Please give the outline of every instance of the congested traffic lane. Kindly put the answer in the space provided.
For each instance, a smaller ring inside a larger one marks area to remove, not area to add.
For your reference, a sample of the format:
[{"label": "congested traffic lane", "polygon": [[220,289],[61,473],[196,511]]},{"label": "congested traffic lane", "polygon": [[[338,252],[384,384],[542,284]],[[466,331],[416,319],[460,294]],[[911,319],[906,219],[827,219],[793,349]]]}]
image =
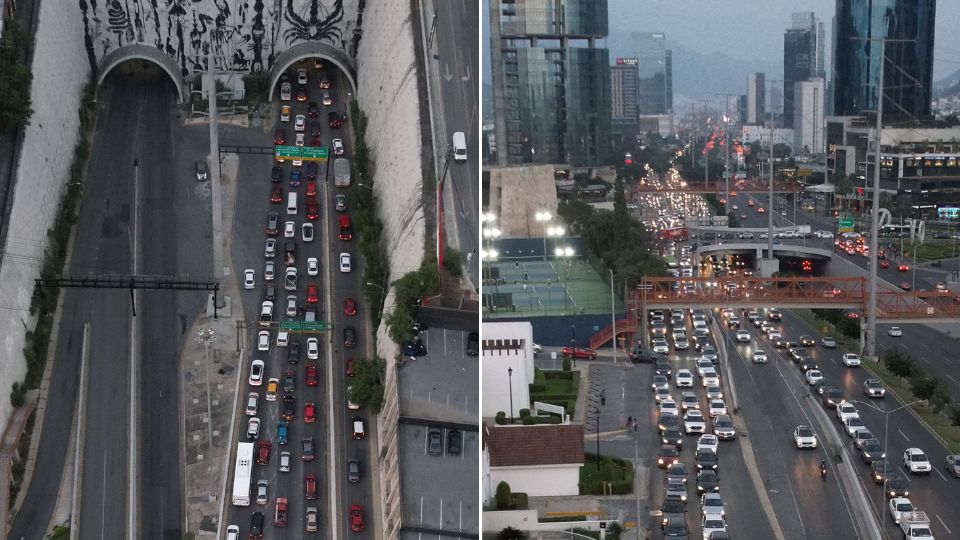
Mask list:
[{"label": "congested traffic lane", "polygon": [[[886,453],[889,460],[900,469],[901,474],[911,481],[909,497],[918,508],[926,511],[934,522],[934,534],[950,534],[954,531],[960,531],[960,523],[952,509],[952,498],[956,490],[955,479],[944,474],[944,460],[949,451],[908,411],[902,409],[889,414],[889,431],[886,435]],[[844,351],[840,349],[825,349],[818,346],[807,349],[808,354],[816,360],[825,377],[841,390],[845,399],[853,401],[870,432],[883,443],[886,414],[862,403],[867,402],[886,411],[893,411],[904,405],[889,395],[882,399],[870,399],[863,392],[863,382],[872,376],[864,368],[847,368],[839,361]],[[865,485],[874,512],[878,504],[886,505],[887,501],[880,486],[874,485],[870,478],[870,469],[858,458],[850,438],[844,431],[839,435],[847,444],[847,455],[856,460],[860,481]],[[931,461],[934,471],[924,476],[911,476],[903,469],[902,454],[909,447],[920,447]],[[783,334],[794,340],[803,334],[821,338],[819,333],[789,311],[783,311]],[[895,537],[900,535],[899,530],[887,517],[885,521],[887,533]],[[792,361],[781,354],[780,360],[785,368],[797,370]],[[833,410],[827,410],[835,429],[842,429]]]}]

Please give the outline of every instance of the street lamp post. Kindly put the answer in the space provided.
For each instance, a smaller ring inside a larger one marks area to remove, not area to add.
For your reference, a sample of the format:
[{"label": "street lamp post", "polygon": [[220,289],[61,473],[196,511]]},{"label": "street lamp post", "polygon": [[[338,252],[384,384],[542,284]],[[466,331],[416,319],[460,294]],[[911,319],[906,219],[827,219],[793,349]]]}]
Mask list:
[{"label": "street lamp post", "polygon": [[514,422],[513,406],[512,383],[512,367],[508,367],[508,376],[509,390],[510,412],[510,420],[511,426]]},{"label": "street lamp post", "polygon": [[536,221],[543,224],[542,226],[543,230],[543,253],[544,261],[548,260],[547,259],[547,255],[546,238],[548,235],[548,230],[547,223],[553,218],[552,214],[546,211],[537,211],[534,216]]},{"label": "street lamp post", "polygon": [[596,465],[599,473],[600,463],[600,436],[599,421],[600,411],[598,407],[593,407],[592,412],[594,414],[596,431]]},{"label": "street lamp post", "polygon": [[386,292],[384,287],[380,285],[373,282],[368,281],[365,282],[366,286],[374,287],[380,290],[378,302],[378,312],[382,317],[382,312],[385,293]]}]

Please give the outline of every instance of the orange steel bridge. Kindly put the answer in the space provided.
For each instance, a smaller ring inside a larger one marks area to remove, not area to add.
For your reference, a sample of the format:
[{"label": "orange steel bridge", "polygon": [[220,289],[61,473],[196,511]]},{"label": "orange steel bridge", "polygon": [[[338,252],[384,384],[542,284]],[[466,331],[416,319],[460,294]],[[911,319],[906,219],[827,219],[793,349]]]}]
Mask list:
[{"label": "orange steel bridge", "polygon": [[[700,183],[684,187],[656,186],[645,184],[632,185],[631,190],[632,194],[651,193],[679,193],[702,194],[713,194],[722,193],[725,187],[723,182],[713,181],[710,190]],[[765,194],[769,192],[769,186],[767,182],[751,182],[741,187],[736,187],[731,183],[731,192],[740,193],[750,193]],[[795,182],[776,181],[773,187],[774,193],[780,194],[802,192],[805,187]]]}]

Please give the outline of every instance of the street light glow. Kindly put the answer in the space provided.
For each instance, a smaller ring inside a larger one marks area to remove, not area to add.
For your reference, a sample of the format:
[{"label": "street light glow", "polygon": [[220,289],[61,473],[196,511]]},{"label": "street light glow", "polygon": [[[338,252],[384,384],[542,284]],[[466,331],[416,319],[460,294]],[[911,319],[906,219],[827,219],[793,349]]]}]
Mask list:
[{"label": "street light glow", "polygon": [[547,236],[558,237],[564,235],[565,231],[564,227],[558,226],[548,227],[546,231]]},{"label": "street light glow", "polygon": [[535,217],[536,221],[541,222],[545,222],[551,220],[553,216],[549,212],[543,211],[539,211],[535,213]]},{"label": "street light glow", "polygon": [[481,249],[481,259],[486,260],[494,260],[498,258],[499,254],[497,250],[493,249],[485,249],[487,250]]}]

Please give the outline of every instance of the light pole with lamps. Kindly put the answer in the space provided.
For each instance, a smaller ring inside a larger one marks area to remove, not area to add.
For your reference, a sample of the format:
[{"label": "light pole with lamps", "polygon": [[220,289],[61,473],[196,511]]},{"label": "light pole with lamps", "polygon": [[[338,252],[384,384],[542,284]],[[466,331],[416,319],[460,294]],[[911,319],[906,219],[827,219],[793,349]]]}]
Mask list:
[{"label": "light pole with lamps", "polygon": [[547,258],[546,238],[547,236],[547,223],[553,218],[552,214],[546,211],[537,211],[534,215],[536,221],[542,224],[543,245],[543,253],[544,259],[546,262]]},{"label": "light pole with lamps", "polygon": [[383,303],[384,299],[385,292],[386,292],[384,287],[380,285],[373,282],[368,281],[365,282],[366,286],[375,287],[380,290],[379,298],[378,303],[378,313],[382,316]]},{"label": "light pole with lamps", "polygon": [[508,377],[509,391],[510,413],[510,425],[514,424],[513,404],[512,387],[512,367],[508,367]]},{"label": "light pole with lamps", "polygon": [[[564,246],[555,248],[555,254],[557,258],[565,260],[567,265],[571,264],[571,259],[575,254],[575,250],[569,246]],[[565,311],[569,306],[569,301],[570,297],[568,293],[567,280],[569,277],[569,269],[565,278],[568,278],[563,280],[563,288],[565,303]],[[557,274],[557,281],[560,281],[559,271]]]}]

